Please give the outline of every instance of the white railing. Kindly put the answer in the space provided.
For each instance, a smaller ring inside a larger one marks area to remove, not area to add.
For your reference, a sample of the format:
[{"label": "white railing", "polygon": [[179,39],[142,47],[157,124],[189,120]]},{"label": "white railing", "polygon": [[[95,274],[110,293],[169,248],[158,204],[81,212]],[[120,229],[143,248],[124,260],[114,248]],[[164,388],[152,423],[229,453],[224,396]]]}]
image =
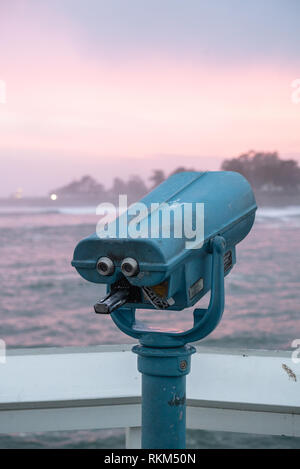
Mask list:
[{"label": "white railing", "polygon": [[[116,428],[126,427],[126,447],[137,448],[140,444],[140,377],[136,365],[136,358],[129,345],[107,346],[8,350],[6,364],[0,364],[0,433],[7,433]],[[293,364],[290,352],[271,352],[267,351],[210,349],[200,346],[192,357],[192,370],[187,379],[187,427],[191,429],[215,430],[273,435],[300,436],[300,364]]]}]

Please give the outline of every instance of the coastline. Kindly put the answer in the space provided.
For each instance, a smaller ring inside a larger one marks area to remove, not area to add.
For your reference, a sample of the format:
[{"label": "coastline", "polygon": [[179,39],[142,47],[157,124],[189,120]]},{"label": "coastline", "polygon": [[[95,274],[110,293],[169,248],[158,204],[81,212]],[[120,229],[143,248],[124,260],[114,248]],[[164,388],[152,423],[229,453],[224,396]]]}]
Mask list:
[{"label": "coastline", "polygon": [[[5,197],[0,198],[0,207],[14,208],[39,207],[55,208],[68,207],[97,207],[100,203],[105,202],[116,203],[118,196],[105,198],[106,197],[94,197],[84,196],[78,197],[68,196],[66,197],[61,197],[54,201],[47,197],[24,197],[20,199],[16,199],[11,197],[3,198]],[[255,191],[255,195],[258,207],[281,207],[300,206],[300,192],[296,193],[278,192]],[[130,203],[134,202],[132,199]]]}]

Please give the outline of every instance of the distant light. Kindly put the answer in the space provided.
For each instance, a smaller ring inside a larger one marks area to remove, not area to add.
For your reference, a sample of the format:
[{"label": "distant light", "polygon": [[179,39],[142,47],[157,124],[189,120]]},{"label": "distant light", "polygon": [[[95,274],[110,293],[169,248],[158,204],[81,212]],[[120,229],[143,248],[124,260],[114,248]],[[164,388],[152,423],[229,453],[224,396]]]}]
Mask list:
[{"label": "distant light", "polygon": [[54,201],[57,200],[57,195],[53,193],[53,194],[50,195],[50,199]]},{"label": "distant light", "polygon": [[15,199],[21,199],[23,195],[23,191],[22,188],[18,188],[15,193],[12,194],[12,197]]}]

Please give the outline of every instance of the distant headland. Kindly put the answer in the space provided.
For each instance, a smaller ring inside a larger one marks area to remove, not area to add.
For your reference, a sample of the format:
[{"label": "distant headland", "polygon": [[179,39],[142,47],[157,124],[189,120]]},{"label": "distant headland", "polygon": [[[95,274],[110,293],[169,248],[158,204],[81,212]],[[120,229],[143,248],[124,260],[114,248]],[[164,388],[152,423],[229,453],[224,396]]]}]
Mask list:
[{"label": "distant headland", "polygon": [[[277,152],[262,152],[250,151],[235,158],[223,160],[220,170],[236,171],[242,174],[250,183],[254,190],[258,205],[265,206],[283,206],[300,205],[300,168],[296,160],[284,160],[280,158]],[[58,206],[65,205],[96,205],[102,202],[109,202],[116,203],[119,194],[127,194],[129,204],[138,200],[166,179],[170,175],[159,169],[155,169],[145,181],[140,175],[133,175],[126,181],[116,176],[111,187],[107,189],[93,177],[85,174],[81,179],[73,181],[61,187],[53,188],[46,197],[32,198],[22,198],[20,194],[16,193],[9,199],[0,199],[1,206],[5,203],[10,205],[14,203],[22,205],[39,205],[51,202]],[[181,166],[170,174],[185,171],[202,171],[198,168],[188,168]]]}]

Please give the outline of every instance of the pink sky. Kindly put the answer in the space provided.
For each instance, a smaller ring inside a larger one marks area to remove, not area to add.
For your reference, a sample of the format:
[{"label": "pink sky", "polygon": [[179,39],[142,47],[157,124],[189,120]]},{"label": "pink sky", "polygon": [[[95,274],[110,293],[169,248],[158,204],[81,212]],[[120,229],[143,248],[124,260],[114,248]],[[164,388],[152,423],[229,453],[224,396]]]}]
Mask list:
[{"label": "pink sky", "polygon": [[32,10],[32,15],[25,17],[17,8],[8,11],[0,21],[1,33],[9,46],[3,52],[0,77],[7,85],[7,104],[0,104],[0,155],[3,180],[0,196],[8,195],[21,185],[27,195],[47,193],[51,188],[87,173],[102,179],[108,186],[114,176],[122,177],[160,167],[168,171],[179,165],[193,166],[197,169],[217,169],[222,158],[235,156],[250,149],[270,151],[277,150],[284,157],[300,158],[300,106],[291,102],[291,82],[300,75],[300,69],[292,62],[280,67],[280,61],[234,61],[227,63],[197,58],[180,53],[177,57],[164,51],[138,51],[129,49],[121,56],[105,56],[105,43],[99,46],[99,57],[83,50],[77,28],[69,19],[56,16],[53,10]]}]

